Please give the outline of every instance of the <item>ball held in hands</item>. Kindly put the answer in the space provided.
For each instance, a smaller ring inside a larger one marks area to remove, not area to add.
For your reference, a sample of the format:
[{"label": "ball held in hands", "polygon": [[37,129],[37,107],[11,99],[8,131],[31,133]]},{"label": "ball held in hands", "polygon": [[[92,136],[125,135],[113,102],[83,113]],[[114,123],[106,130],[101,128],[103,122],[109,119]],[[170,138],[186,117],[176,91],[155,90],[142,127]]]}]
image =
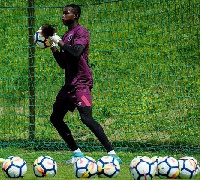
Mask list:
[{"label": "ball held in hands", "polygon": [[49,36],[53,36],[55,34],[56,30],[56,28],[51,25],[47,24],[46,24],[42,26],[41,26],[39,30],[41,30],[41,34],[46,38],[49,38]]},{"label": "ball held in hands", "polygon": [[51,25],[47,24],[46,24],[42,26],[41,26],[38,31],[37,31],[40,36],[46,38],[44,39],[50,44],[46,46],[50,47],[49,46],[51,47],[58,46],[58,42],[62,39],[56,34],[56,28]]}]

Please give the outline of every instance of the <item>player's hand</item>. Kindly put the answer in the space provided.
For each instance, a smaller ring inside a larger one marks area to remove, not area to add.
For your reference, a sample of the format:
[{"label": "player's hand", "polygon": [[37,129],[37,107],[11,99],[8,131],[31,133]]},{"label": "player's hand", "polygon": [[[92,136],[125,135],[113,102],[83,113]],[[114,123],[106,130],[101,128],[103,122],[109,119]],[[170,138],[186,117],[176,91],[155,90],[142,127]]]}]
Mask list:
[{"label": "player's hand", "polygon": [[59,45],[53,42],[52,43],[50,42],[51,45],[50,46],[51,48],[56,47]]},{"label": "player's hand", "polygon": [[54,44],[58,44],[59,41],[62,40],[56,33],[52,36],[49,36],[50,41],[56,43]]}]

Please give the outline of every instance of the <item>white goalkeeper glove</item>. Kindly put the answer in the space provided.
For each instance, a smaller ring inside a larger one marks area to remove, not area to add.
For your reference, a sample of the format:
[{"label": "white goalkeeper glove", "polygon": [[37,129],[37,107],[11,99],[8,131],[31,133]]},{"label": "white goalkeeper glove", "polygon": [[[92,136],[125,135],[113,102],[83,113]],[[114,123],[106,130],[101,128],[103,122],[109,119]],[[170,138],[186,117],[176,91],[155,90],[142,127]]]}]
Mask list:
[{"label": "white goalkeeper glove", "polygon": [[57,44],[53,42],[52,42],[50,46],[51,48],[56,47],[59,45]]},{"label": "white goalkeeper glove", "polygon": [[58,44],[59,41],[62,40],[56,33],[52,36],[49,36],[50,41],[56,43],[54,44]]}]

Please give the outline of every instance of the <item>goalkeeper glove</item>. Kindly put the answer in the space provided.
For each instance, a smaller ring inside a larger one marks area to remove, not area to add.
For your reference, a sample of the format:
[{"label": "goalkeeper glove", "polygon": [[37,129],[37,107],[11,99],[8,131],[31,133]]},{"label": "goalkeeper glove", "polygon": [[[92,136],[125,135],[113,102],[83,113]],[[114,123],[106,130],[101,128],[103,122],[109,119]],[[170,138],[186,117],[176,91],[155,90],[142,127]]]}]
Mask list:
[{"label": "goalkeeper glove", "polygon": [[53,42],[49,44],[52,44],[50,46],[51,48],[56,47],[59,45]]},{"label": "goalkeeper glove", "polygon": [[54,44],[58,44],[59,41],[62,40],[55,32],[53,36],[49,36],[50,41],[56,43]]}]

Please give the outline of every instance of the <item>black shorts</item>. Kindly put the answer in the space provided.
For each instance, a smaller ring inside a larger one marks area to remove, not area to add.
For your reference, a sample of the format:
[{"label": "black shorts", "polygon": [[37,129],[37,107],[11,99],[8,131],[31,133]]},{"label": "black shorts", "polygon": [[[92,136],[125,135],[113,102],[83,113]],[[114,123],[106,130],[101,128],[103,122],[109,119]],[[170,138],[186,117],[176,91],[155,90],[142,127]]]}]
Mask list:
[{"label": "black shorts", "polygon": [[59,92],[56,97],[56,99],[53,106],[54,108],[59,107],[66,108],[64,109],[69,110],[73,112],[75,108],[79,108],[86,107],[86,106],[91,107],[92,105],[92,101],[91,90],[88,86],[76,87],[72,89],[69,90],[65,87],[63,86]]}]

